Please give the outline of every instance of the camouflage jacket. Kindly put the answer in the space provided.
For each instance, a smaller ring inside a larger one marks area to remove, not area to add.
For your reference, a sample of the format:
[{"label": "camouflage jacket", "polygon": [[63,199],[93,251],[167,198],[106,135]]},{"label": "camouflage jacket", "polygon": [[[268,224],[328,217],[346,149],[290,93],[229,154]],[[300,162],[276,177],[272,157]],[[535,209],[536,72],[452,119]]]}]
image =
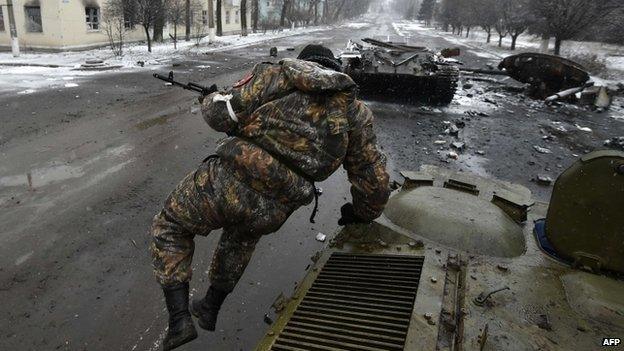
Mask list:
[{"label": "camouflage jacket", "polygon": [[212,128],[230,135],[219,143],[216,153],[230,167],[237,178],[255,190],[278,201],[306,204],[312,201],[314,188],[311,182],[325,180],[343,164],[348,174],[356,214],[362,218],[372,220],[381,214],[389,196],[388,175],[385,170],[386,158],[378,149],[373,128],[373,115],[366,105],[356,99],[356,85],[348,75],[326,69],[314,63],[292,59],[285,59],[278,64],[264,63],[256,65],[251,73],[228,91],[220,94],[232,94],[231,104],[236,115],[237,122],[229,114],[225,102],[212,100],[217,93],[206,97],[202,105],[204,118]]}]

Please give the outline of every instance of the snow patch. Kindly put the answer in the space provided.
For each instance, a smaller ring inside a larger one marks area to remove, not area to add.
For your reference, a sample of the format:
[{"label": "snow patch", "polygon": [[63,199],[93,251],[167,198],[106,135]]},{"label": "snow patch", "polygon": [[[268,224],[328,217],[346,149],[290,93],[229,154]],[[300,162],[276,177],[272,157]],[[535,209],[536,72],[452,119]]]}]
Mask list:
[{"label": "snow patch", "polygon": [[500,60],[502,58],[498,55],[483,51],[471,50],[469,50],[467,51],[474,55],[483,58]]},{"label": "snow patch", "polygon": [[371,26],[371,24],[370,23],[362,22],[354,22],[343,25],[343,27],[356,29],[360,29]]}]

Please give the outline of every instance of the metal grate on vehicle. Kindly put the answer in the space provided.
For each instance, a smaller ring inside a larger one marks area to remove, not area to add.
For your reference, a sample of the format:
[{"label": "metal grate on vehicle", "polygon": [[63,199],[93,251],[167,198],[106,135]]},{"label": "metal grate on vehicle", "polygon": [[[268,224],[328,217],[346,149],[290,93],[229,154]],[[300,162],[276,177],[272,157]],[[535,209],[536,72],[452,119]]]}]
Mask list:
[{"label": "metal grate on vehicle", "polygon": [[324,266],[292,316],[274,343],[271,350],[280,351],[355,350],[403,350],[421,273],[424,257],[411,256],[333,253]]}]

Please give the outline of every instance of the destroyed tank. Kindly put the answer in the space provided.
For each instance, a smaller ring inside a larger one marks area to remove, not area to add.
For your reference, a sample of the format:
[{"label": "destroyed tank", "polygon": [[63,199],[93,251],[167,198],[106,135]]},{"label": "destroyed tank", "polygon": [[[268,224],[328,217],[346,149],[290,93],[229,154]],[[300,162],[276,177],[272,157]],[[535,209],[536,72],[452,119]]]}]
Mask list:
[{"label": "destroyed tank", "polygon": [[275,305],[281,311],[255,351],[279,350],[597,350],[604,346],[618,346],[624,331],[624,221],[624,151],[599,151],[584,156],[557,178],[550,203],[535,200],[528,189],[520,185],[425,165],[418,171],[401,172],[405,182],[393,194],[382,217],[369,225],[354,225],[343,228],[313,260],[305,278],[298,283],[292,296]]},{"label": "destroyed tank", "polygon": [[[361,44],[350,41],[345,52],[341,56],[345,72],[359,85],[361,97],[389,101],[425,102],[432,104],[448,104],[452,101],[456,91],[460,71],[442,56],[424,47],[419,47],[395,42],[364,38]],[[447,50],[443,53],[451,54],[453,50]]]},{"label": "destroyed tank", "polygon": [[498,66],[499,70],[505,70],[509,76],[518,81],[523,83],[530,84],[533,89],[533,95],[538,98],[544,98],[562,91],[573,88],[582,88],[589,81],[590,76],[586,69],[581,65],[571,60],[559,56],[555,56],[541,53],[534,53],[530,52],[509,56],[503,59]]}]

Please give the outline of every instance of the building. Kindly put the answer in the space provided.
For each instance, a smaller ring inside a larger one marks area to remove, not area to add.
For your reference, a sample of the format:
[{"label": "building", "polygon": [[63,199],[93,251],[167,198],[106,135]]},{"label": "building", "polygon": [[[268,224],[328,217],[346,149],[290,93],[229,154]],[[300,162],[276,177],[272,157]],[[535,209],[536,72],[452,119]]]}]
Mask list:
[{"label": "building", "polygon": [[[105,32],[102,28],[102,16],[105,9],[103,4],[106,0],[13,0],[13,8],[20,47],[25,50],[31,49],[42,50],[70,50],[83,49],[108,45],[108,39]],[[239,33],[241,29],[240,18],[240,0],[223,0],[222,14],[223,34],[230,34]],[[9,49],[11,45],[8,10],[6,4],[6,0],[0,0],[0,48]],[[208,31],[208,4],[208,0],[197,0],[202,13],[193,13],[191,17],[195,21],[201,21],[201,26],[191,25],[193,35],[206,35]],[[140,26],[134,25],[128,21],[127,42],[145,40],[145,34]],[[168,38],[172,28],[166,27],[164,37]],[[178,37],[185,32],[183,26],[178,28]],[[250,8],[247,12],[248,19],[247,24],[250,27]]]},{"label": "building", "polygon": [[282,5],[282,1],[278,0],[258,0],[259,10],[259,22],[268,26],[277,26],[280,17]]}]

